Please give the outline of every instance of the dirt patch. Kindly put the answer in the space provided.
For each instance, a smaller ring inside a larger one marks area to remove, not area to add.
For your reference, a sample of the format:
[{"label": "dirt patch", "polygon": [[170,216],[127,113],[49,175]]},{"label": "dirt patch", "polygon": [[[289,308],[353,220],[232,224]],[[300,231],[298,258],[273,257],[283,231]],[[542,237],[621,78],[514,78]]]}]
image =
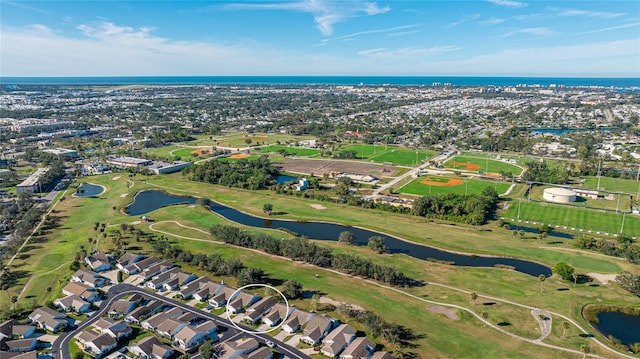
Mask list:
[{"label": "dirt patch", "polygon": [[123,198],[128,196],[128,193],[124,193],[120,194],[120,197]]},{"label": "dirt patch", "polygon": [[134,221],[130,223],[133,225],[137,225],[142,223],[142,221]]},{"label": "dirt patch", "polygon": [[462,162],[452,161],[453,162],[449,162],[444,166],[457,169],[461,169],[473,171],[478,171],[481,167],[478,165],[466,162]]},{"label": "dirt patch", "polygon": [[430,176],[425,179],[421,181],[421,183],[427,185],[443,187],[450,186],[454,186],[462,184],[463,182],[462,180],[453,178],[445,179],[436,177],[432,177]]},{"label": "dirt patch", "polygon": [[228,158],[237,159],[247,158],[251,155],[244,153],[236,153],[238,154],[233,154],[229,156],[228,157]]},{"label": "dirt patch", "polygon": [[327,208],[326,207],[320,204],[311,204],[310,206],[315,209],[319,210],[323,210]]},{"label": "dirt patch", "polygon": [[401,168],[386,165],[354,161],[325,160],[321,159],[316,160],[312,159],[288,158],[279,165],[283,171],[301,174],[312,174],[319,176],[326,174],[345,172],[354,173],[365,175],[373,175],[377,177],[396,177]]},{"label": "dirt patch", "polygon": [[122,177],[120,176],[115,176],[110,179],[115,181],[120,179]]},{"label": "dirt patch", "polygon": [[616,278],[618,274],[609,274],[591,273],[587,273],[587,277],[588,276],[595,279],[601,283],[602,284],[606,284],[610,281],[615,281]]},{"label": "dirt patch", "polygon": [[[336,306],[336,307],[343,304],[347,304],[349,303],[340,302],[324,296],[321,296],[318,302],[324,304],[330,304]],[[362,311],[364,310],[361,306],[349,304],[354,309]]]},{"label": "dirt patch", "polygon": [[459,320],[459,318],[457,314],[457,310],[454,308],[448,308],[438,305],[432,305],[427,308],[430,312],[432,312],[442,314],[444,314],[448,319],[453,320]]},{"label": "dirt patch", "polygon": [[206,155],[211,153],[211,150],[207,149],[198,149],[200,150],[195,150],[190,152],[191,155],[194,156],[199,156]]}]

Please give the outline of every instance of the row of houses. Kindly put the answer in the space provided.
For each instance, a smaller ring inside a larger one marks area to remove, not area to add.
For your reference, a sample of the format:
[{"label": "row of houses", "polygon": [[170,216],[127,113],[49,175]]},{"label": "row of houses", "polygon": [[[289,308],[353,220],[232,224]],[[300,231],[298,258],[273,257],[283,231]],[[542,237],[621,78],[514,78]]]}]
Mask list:
[{"label": "row of houses", "polygon": [[36,349],[38,342],[36,336],[36,327],[32,325],[24,325],[15,320],[11,319],[4,322],[0,323],[0,354],[5,353],[7,358],[18,356],[22,353],[34,351]]}]

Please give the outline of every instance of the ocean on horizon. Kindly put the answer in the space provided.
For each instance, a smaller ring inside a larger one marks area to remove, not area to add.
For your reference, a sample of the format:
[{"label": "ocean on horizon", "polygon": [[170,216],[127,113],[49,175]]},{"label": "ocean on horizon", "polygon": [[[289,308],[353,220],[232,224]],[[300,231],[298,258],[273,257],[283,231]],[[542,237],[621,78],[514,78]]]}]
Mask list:
[{"label": "ocean on horizon", "polygon": [[0,77],[0,86],[23,85],[349,85],[380,86],[384,85],[397,86],[426,86],[450,84],[454,86],[512,86],[525,85],[532,86],[536,85],[547,87],[551,85],[573,87],[587,87],[640,88],[640,78],[565,77],[506,77],[454,76],[118,76],[116,77]]}]

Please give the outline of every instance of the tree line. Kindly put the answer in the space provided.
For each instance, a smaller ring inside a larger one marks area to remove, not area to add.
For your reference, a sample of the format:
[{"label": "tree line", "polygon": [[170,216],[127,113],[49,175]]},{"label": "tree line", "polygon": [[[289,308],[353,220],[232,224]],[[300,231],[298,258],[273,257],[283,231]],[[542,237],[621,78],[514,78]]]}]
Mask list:
[{"label": "tree line", "polygon": [[218,159],[214,159],[201,164],[189,166],[183,170],[183,175],[190,180],[222,185],[232,187],[236,187],[253,190],[265,189],[275,184],[278,176],[280,172],[278,168],[272,165],[266,155],[262,155],[258,159],[252,160],[241,159],[237,161],[226,161]]},{"label": "tree line", "polygon": [[493,187],[489,186],[480,194],[472,194],[468,195],[451,193],[445,194],[438,194],[430,196],[424,196],[414,201],[411,212],[416,216],[439,218],[456,222],[461,222],[474,225],[480,225],[486,223],[492,216],[496,208],[499,199],[498,194]]},{"label": "tree line", "polygon": [[640,264],[640,246],[633,244],[633,240],[631,238],[623,236],[619,237],[617,241],[615,241],[604,239],[589,238],[582,236],[575,239],[574,246],[581,249],[587,249],[597,251],[607,255],[624,258],[631,263]]},{"label": "tree line", "polygon": [[235,227],[223,225],[216,225],[211,227],[210,232],[214,237],[227,243],[239,246],[261,250],[270,254],[287,257],[294,260],[309,263],[317,266],[335,269],[354,275],[378,280],[393,285],[409,285],[414,282],[393,267],[376,264],[369,260],[348,254],[333,254],[331,249],[316,245],[306,238],[298,237],[288,240],[280,240],[264,234],[253,234]]}]

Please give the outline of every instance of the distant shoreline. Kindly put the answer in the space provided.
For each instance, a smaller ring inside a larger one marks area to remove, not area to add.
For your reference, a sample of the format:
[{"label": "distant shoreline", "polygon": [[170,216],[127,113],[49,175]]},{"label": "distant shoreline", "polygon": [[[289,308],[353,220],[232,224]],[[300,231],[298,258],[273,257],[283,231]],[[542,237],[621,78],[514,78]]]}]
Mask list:
[{"label": "distant shoreline", "polygon": [[27,85],[91,85],[95,86],[134,85],[311,85],[380,86],[507,86],[573,87],[640,88],[640,78],[636,77],[488,77],[478,76],[114,76],[112,77],[0,77],[0,86],[5,87]]}]

